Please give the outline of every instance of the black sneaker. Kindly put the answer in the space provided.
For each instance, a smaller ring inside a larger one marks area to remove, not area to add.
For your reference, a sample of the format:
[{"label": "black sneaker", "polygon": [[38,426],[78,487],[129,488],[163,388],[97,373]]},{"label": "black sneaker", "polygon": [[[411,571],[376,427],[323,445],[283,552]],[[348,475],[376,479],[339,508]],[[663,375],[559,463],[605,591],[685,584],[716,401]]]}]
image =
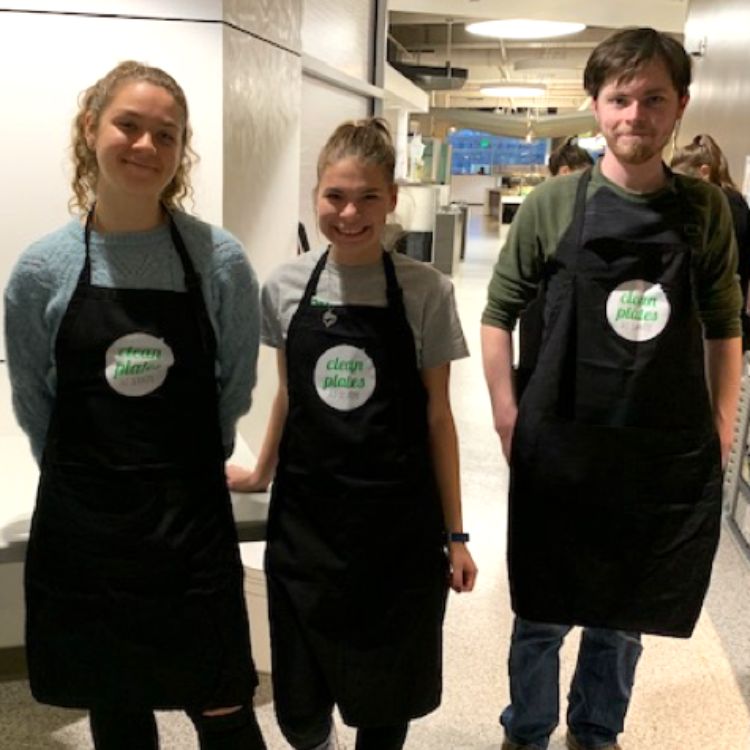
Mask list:
[{"label": "black sneaker", "polygon": [[566,746],[568,750],[622,750],[621,746],[615,742],[615,743],[595,748],[581,744],[569,730],[566,736]]}]

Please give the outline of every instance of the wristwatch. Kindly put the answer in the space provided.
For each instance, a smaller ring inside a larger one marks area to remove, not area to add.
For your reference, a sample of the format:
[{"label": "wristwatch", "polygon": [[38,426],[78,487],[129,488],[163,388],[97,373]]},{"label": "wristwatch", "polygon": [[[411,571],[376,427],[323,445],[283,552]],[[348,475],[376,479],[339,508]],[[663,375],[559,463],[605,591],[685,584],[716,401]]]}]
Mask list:
[{"label": "wristwatch", "polygon": [[465,532],[448,532],[446,534],[448,542],[458,542],[465,543],[469,541],[470,537],[469,533]]}]

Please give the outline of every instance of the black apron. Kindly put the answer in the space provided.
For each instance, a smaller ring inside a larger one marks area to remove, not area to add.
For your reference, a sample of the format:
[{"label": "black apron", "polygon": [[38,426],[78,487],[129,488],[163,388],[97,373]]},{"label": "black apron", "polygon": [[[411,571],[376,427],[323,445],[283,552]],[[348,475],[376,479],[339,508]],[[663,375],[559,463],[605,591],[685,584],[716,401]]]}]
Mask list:
[{"label": "black apron", "polygon": [[38,701],[68,707],[126,706],[200,709],[243,704],[251,697],[257,680],[252,662],[237,537],[224,476],[215,371],[216,342],[201,292],[200,281],[171,216],[170,234],[185,271],[186,292],[92,287],[89,243],[90,217],[85,229],[86,259],[76,287],[56,338],[57,395],[46,443],[26,563],[27,651],[31,689]]},{"label": "black apron", "polygon": [[[508,555],[513,609],[521,617],[535,621],[583,625],[689,637],[700,612],[719,535],[721,499],[720,448],[713,424],[704,374],[702,331],[695,304],[688,230],[695,230],[686,211],[685,226],[675,230],[644,206],[627,201],[603,187],[586,203],[589,171],[580,179],[573,222],[558,248],[545,297],[544,328],[539,359],[520,405],[512,448]],[[636,239],[621,239],[634,224],[647,230],[635,232]],[[678,187],[677,199],[686,204]]]},{"label": "black apron", "polygon": [[[387,284],[388,307],[318,305],[312,300],[327,258],[325,253],[316,266],[289,328],[286,346],[289,406],[270,506],[267,555],[272,643],[276,653],[302,650],[319,668],[323,681],[347,724],[361,727],[397,724],[433,710],[441,700],[442,623],[448,586],[442,515],[429,448],[425,390],[392,261],[387,252],[382,255]],[[309,689],[293,670],[277,670],[273,670],[275,696],[286,703],[307,705]]]}]

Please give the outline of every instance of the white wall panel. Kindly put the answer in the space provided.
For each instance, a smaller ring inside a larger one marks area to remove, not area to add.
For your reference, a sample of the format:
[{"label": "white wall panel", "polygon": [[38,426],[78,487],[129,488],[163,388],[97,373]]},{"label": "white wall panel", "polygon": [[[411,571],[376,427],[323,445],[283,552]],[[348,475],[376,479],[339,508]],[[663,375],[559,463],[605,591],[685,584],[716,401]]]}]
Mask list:
[{"label": "white wall panel", "polygon": [[694,58],[694,82],[691,88],[691,98],[680,131],[679,143],[683,144],[699,133],[707,133],[714,137],[728,158],[732,176],[741,185],[745,171],[746,156],[750,156],[750,140],[747,135],[750,118],[750,47],[748,43],[748,30],[750,26],[750,4],[745,0],[691,0],[685,32],[685,44],[688,49],[696,48],[701,40],[705,41],[705,56]]},{"label": "white wall panel", "polygon": [[302,47],[304,52],[320,59],[332,66],[353,77],[372,82],[372,64],[374,37],[374,26],[375,0],[349,0],[345,3],[338,0],[305,0],[304,5],[302,33]]},{"label": "white wall panel", "polygon": [[224,19],[246,30],[291,49],[299,52],[301,43],[301,30],[302,0],[224,0]]},{"label": "white wall panel", "polygon": [[63,10],[67,13],[99,13],[148,16],[159,16],[198,19],[221,19],[221,0],[23,0],[6,0],[1,6],[17,10],[50,11],[54,12]]},{"label": "white wall panel", "polygon": [[[3,179],[0,185],[0,225],[4,237],[0,250],[0,286],[4,288],[12,266],[24,246],[68,220],[70,127],[80,92],[123,59],[137,59],[166,69],[184,87],[191,110],[195,148],[202,158],[194,174],[196,211],[207,220],[221,221],[221,177],[222,173],[221,130],[221,27],[207,24],[5,13],[0,24],[0,77],[5,104],[0,122],[0,140],[3,144]],[[220,3],[209,0],[201,4],[206,12],[218,11]],[[143,10],[143,3],[131,3],[134,10]],[[0,356],[4,355],[4,344],[0,333]],[[164,9],[165,3],[153,3]],[[130,4],[119,2],[121,8]]]},{"label": "white wall panel", "polygon": [[312,193],[317,181],[317,159],[321,149],[334,129],[341,123],[347,120],[358,119],[368,116],[370,99],[340,89],[316,79],[304,77],[302,85],[302,125],[299,193],[300,219],[305,225],[313,249],[326,241],[318,231],[315,217]]},{"label": "white wall panel", "polygon": [[[11,269],[20,252],[32,241],[68,221],[67,203],[70,195],[68,153],[71,126],[79,93],[123,59],[137,59],[166,69],[184,87],[189,103],[194,134],[193,145],[202,158],[194,173],[195,211],[210,221],[222,221],[222,155],[221,26],[208,24],[12,13],[3,13],[0,19],[0,78],[5,104],[0,122],[0,141],[3,145],[0,191],[0,224],[3,240],[0,246],[0,287],[4,288]],[[221,0],[106,0],[65,3],[65,10],[180,16],[221,19]],[[23,637],[22,565],[4,564],[0,573],[0,648],[21,645]],[[26,440],[11,415],[9,391],[3,366],[0,413],[0,433],[5,445],[26,446]],[[13,8],[60,10],[61,2],[16,2]],[[15,485],[6,477],[4,491],[14,493]],[[0,357],[4,355],[4,344],[0,333]],[[29,475],[35,470],[29,457]]]}]

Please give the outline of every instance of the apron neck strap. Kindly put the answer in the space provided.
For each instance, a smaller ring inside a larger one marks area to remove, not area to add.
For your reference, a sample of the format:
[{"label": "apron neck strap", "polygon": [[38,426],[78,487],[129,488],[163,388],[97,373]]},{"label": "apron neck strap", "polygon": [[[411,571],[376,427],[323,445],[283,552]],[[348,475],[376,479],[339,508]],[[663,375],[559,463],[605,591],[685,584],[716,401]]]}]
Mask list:
[{"label": "apron neck strap", "polygon": [[321,256],[317,262],[309,279],[307,284],[300,305],[309,305],[312,298],[316,290],[321,275],[327,261],[329,250],[326,250]]},{"label": "apron neck strap", "polygon": [[573,266],[571,270],[574,274],[577,268],[579,252],[582,246],[582,242],[585,219],[587,189],[591,179],[591,169],[589,166],[580,176],[577,187],[574,207],[574,211],[571,240],[574,244],[575,251],[572,255],[572,262]]},{"label": "apron neck strap", "polygon": [[397,280],[394,264],[390,253],[384,251],[382,256],[385,275],[386,277],[386,291],[389,307],[393,309],[398,309],[403,307],[403,297],[402,290]]}]

